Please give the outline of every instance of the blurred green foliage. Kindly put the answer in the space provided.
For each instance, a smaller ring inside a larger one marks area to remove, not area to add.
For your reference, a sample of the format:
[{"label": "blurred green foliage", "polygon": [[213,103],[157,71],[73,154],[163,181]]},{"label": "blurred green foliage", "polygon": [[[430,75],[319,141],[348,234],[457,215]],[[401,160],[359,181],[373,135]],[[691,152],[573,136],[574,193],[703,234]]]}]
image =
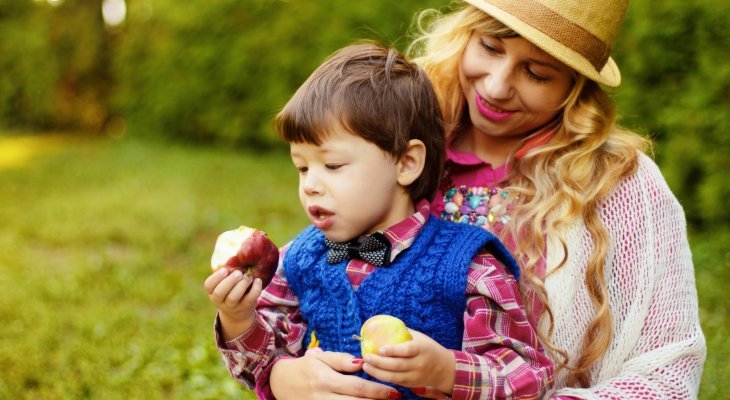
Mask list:
[{"label": "blurred green foliage", "polygon": [[84,130],[97,131],[102,128],[111,111],[109,107],[112,81],[110,44],[101,15],[99,0],[64,0],[58,7],[34,0],[0,0],[0,106],[0,125],[4,128],[36,130]]},{"label": "blurred green foliage", "polygon": [[[118,136],[121,130],[140,136],[164,136],[186,141],[222,144],[263,149],[279,144],[272,132],[271,118],[306,77],[327,55],[347,43],[364,38],[376,39],[404,50],[415,12],[428,7],[449,8],[449,0],[360,1],[342,0],[302,1],[272,0],[189,0],[127,0],[127,19],[121,26],[105,27],[100,9],[102,0],[0,0],[0,129],[105,131]],[[730,225],[730,208],[723,205],[730,194],[727,172],[730,164],[730,60],[730,2],[715,0],[632,0],[614,54],[623,72],[624,83],[615,93],[623,124],[653,137],[657,143],[657,159],[670,184],[684,206],[692,228],[699,229]]]},{"label": "blurred green foliage", "polygon": [[317,2],[256,0],[219,0],[213,5],[200,1],[181,2],[172,0],[159,0],[154,3],[154,12],[149,11],[149,2],[131,3],[123,40],[119,44],[115,68],[123,83],[115,98],[121,112],[142,132],[165,132],[195,140],[210,141],[214,139],[228,143],[263,147],[277,142],[271,132],[271,118],[314,68],[330,53],[349,42],[362,38],[375,38],[389,43],[394,42],[404,47],[405,42],[402,38],[415,11],[425,3],[413,1],[398,2],[334,0]]},{"label": "blurred green foliage", "polygon": [[730,2],[713,0],[667,1],[638,0],[631,2],[615,54],[623,74],[623,83],[615,95],[625,126],[646,132],[657,141],[657,159],[670,185],[684,207],[690,226],[696,229],[719,227],[727,228],[730,224],[730,207],[725,206],[730,194],[730,156],[730,17]]}]

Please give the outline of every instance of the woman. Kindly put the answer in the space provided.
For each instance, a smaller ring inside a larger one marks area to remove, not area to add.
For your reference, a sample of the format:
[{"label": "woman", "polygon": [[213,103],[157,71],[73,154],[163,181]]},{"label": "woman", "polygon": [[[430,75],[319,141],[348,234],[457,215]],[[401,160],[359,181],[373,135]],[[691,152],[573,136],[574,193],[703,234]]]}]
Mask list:
[{"label": "woman", "polygon": [[[698,317],[697,298],[683,212],[654,163],[642,153],[648,145],[642,137],[616,126],[613,104],[601,86],[616,87],[621,82],[618,67],[609,55],[627,5],[625,0],[468,0],[461,8],[447,15],[438,15],[421,25],[422,31],[411,48],[434,84],[450,132],[446,171],[434,207],[444,219],[481,225],[498,233],[522,264],[521,292],[547,352],[557,367],[552,398],[696,398],[706,351]],[[270,382],[276,398],[387,398],[387,388],[345,374],[362,368],[351,363],[351,356],[314,351],[301,358],[280,361],[271,369]],[[485,378],[495,371],[465,364],[457,368]],[[489,396],[489,388],[473,384],[472,396]],[[426,389],[426,397],[444,397],[433,389]]]}]

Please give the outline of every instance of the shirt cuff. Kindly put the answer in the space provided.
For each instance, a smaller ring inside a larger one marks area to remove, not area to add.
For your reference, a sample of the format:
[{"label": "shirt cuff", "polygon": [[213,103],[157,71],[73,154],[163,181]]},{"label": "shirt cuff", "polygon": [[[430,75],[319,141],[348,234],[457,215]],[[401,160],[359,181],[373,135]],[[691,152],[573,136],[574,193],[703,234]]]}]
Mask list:
[{"label": "shirt cuff", "polygon": [[451,350],[455,357],[456,362],[455,367],[454,384],[451,396],[451,400],[470,399],[480,398],[481,391],[479,385],[475,384],[481,382],[481,369],[475,366],[475,362],[471,359],[467,353],[455,350]]},{"label": "shirt cuff", "polygon": [[290,359],[295,357],[287,355],[283,355],[277,357],[264,369],[259,377],[255,383],[255,391],[257,399],[264,400],[274,400],[276,399],[271,389],[270,381],[270,377],[272,369],[275,363],[283,359]]},{"label": "shirt cuff", "polygon": [[244,332],[240,335],[228,341],[225,341],[221,331],[220,320],[217,315],[214,327],[216,343],[219,349],[239,351],[243,352],[249,350],[258,353],[262,347],[266,345],[269,339],[270,334],[266,324],[257,315],[252,325]]}]

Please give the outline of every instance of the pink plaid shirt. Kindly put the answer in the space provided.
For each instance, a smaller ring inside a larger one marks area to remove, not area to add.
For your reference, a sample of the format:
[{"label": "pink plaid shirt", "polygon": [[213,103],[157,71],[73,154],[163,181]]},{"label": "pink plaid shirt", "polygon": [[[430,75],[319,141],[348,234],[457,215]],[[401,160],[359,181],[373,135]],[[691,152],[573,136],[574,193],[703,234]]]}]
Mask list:
[{"label": "pink plaid shirt", "polygon": [[[452,350],[456,359],[455,378],[452,399],[486,399],[490,398],[523,399],[541,398],[551,389],[553,382],[553,365],[543,353],[535,331],[526,316],[515,278],[488,252],[476,255],[469,268],[466,291],[467,306],[464,312],[464,335],[461,350]],[[300,313],[297,298],[289,286],[280,264],[277,274],[258,299],[256,322],[249,330],[231,341],[223,341],[217,318],[215,324],[216,342],[229,371],[236,380],[250,388],[255,387],[259,399],[274,399],[268,384],[271,367],[279,357],[300,357],[305,350],[302,345],[307,326]],[[414,215],[383,231],[392,244],[392,260],[410,246],[424,224],[430,211],[429,202],[421,201]],[[361,260],[353,259],[347,264],[347,275],[355,289],[376,267]]]}]

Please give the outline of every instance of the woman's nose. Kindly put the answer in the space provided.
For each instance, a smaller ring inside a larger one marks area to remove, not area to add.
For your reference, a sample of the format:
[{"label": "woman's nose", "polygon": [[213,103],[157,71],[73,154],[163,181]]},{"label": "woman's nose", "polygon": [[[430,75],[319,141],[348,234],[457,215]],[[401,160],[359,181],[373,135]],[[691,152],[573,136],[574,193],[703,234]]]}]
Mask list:
[{"label": "woman's nose", "polygon": [[512,76],[512,70],[507,66],[496,66],[490,69],[489,73],[484,76],[483,83],[486,96],[493,99],[507,99],[511,97],[513,93]]}]

